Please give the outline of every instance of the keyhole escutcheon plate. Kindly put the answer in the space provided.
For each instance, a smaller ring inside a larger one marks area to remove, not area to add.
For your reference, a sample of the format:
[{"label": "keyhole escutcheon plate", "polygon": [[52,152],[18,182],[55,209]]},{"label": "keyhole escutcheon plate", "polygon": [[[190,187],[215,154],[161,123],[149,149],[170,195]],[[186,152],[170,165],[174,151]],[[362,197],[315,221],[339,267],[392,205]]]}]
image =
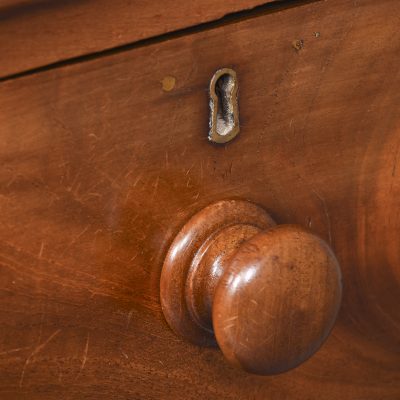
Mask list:
[{"label": "keyhole escutcheon plate", "polygon": [[239,122],[238,95],[238,82],[236,72],[229,68],[225,68],[217,70],[210,81],[210,100],[209,141],[216,143],[227,143],[236,137],[240,131]]}]

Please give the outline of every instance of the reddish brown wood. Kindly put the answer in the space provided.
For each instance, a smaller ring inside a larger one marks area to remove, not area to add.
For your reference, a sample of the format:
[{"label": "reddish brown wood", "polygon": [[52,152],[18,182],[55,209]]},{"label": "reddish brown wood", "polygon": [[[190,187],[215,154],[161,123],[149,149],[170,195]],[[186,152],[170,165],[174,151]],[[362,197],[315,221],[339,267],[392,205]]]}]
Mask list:
[{"label": "reddish brown wood", "polygon": [[[256,233],[274,226],[274,222],[264,209],[254,204],[245,201],[225,200],[207,207],[194,216],[190,220],[180,231],[169,248],[163,266],[160,288],[163,313],[172,329],[180,336],[198,345],[208,345],[215,344],[215,339],[212,327],[211,317],[212,299],[215,287],[222,273],[221,263],[225,257],[229,257],[238,247],[242,241],[250,238]],[[213,237],[218,231],[230,232],[232,227],[238,228],[232,236],[222,238],[222,244],[217,238],[214,242]],[[223,250],[219,248],[219,244],[223,246]]]},{"label": "reddish brown wood", "polygon": [[[199,399],[253,399],[392,400],[400,396],[399,352],[400,312],[398,229],[400,224],[399,135],[400,84],[398,19],[400,4],[397,0],[326,0],[121,53],[1,83],[0,88],[0,373],[0,398],[5,399]],[[344,286],[342,306],[334,330],[321,350],[297,369],[274,377],[255,377],[230,367],[217,349],[202,349],[176,337],[164,320],[159,299],[159,275],[170,243],[190,216],[214,201],[235,196],[263,205],[278,223],[293,223],[310,228],[332,246],[342,268]],[[233,67],[238,75],[241,131],[237,138],[223,147],[208,143],[208,87],[212,74],[220,67]],[[165,77],[175,77],[175,88],[166,92],[162,83]],[[304,40],[300,51],[292,47],[293,40]]]},{"label": "reddish brown wood", "polygon": [[221,18],[228,14],[253,8],[262,4],[275,2],[277,0],[226,0],[222,1],[204,0],[189,1],[181,0],[152,1],[142,0],[138,1],[114,0],[64,0],[60,1],[48,0],[8,0],[0,3],[0,78],[9,75],[68,59],[124,45],[155,36]]},{"label": "reddish brown wood", "polygon": [[331,331],[339,309],[342,289],[339,265],[329,246],[319,238],[295,225],[282,225],[258,234],[242,244],[227,265],[215,292],[213,311],[213,324],[217,340],[221,349],[230,362],[249,372],[264,375],[282,373],[300,365],[318,350]]},{"label": "reddish brown wood", "polygon": [[171,327],[180,335],[197,344],[212,343],[215,335],[221,350],[231,363],[249,372],[261,375],[270,375],[284,372],[299,365],[317,351],[332,329],[339,309],[342,289],[340,269],[337,260],[329,247],[324,241],[301,228],[293,225],[275,225],[265,211],[251,203],[237,200],[225,200],[213,204],[202,210],[188,221],[174,240],[168,252],[161,275],[161,302],[164,313]]}]

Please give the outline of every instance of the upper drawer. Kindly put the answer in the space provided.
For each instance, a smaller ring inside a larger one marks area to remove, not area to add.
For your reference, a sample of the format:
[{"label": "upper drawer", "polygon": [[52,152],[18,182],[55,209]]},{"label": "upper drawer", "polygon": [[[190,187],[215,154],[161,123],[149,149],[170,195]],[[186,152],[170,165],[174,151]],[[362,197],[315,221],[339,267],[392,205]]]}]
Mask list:
[{"label": "upper drawer", "polygon": [[227,0],[223,1],[199,0],[193,2],[182,0],[156,1],[96,0],[75,1],[30,0],[7,0],[0,3],[0,52],[1,56],[0,71],[0,78],[71,58],[93,53],[125,45],[148,38],[214,20],[242,10],[248,10],[260,5],[274,2],[277,0]]}]

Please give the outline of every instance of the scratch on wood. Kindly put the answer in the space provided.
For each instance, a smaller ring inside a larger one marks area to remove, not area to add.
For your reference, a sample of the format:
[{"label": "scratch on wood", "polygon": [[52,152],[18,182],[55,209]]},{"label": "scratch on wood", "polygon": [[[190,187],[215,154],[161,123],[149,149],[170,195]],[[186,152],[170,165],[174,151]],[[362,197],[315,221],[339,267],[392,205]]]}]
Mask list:
[{"label": "scratch on wood", "polygon": [[169,156],[168,151],[166,151],[165,156],[165,166],[167,170],[169,167]]},{"label": "scratch on wood", "polygon": [[136,187],[137,183],[138,184],[142,177],[143,173],[140,173],[134,182],[132,186],[132,187]]},{"label": "scratch on wood", "polygon": [[153,191],[151,198],[152,202],[155,199],[158,189],[159,182],[160,178],[160,176],[157,176],[157,178],[154,184],[153,185],[154,190]]},{"label": "scratch on wood", "polygon": [[58,329],[50,335],[48,339],[41,344],[35,347],[35,348],[32,352],[27,358],[22,370],[19,385],[20,389],[22,386],[23,382],[26,370],[26,369],[30,363],[34,361],[34,357],[42,351],[61,331],[61,329]]},{"label": "scratch on wood", "polygon": [[42,304],[41,309],[42,309],[41,316],[40,324],[39,335],[37,342],[39,344],[41,342],[42,336],[43,326],[45,314],[44,313],[43,306]]},{"label": "scratch on wood", "polygon": [[263,340],[262,341],[260,344],[261,345],[263,345],[271,341],[271,340],[274,336],[274,333],[270,335]]},{"label": "scratch on wood", "polygon": [[397,163],[398,158],[399,150],[400,145],[398,143],[395,154],[394,161],[392,169],[392,177],[394,177],[396,175]]},{"label": "scratch on wood", "polygon": [[73,192],[77,190],[79,188],[75,188],[74,190],[74,187],[79,177],[80,173],[80,171],[78,171],[73,179],[71,183],[67,188],[66,186],[66,190],[69,192]]},{"label": "scratch on wood", "polygon": [[67,245],[63,252],[63,254],[79,240],[86,232],[90,227],[90,224],[89,224]]},{"label": "scratch on wood", "polygon": [[321,204],[323,208],[323,211],[325,215],[326,222],[328,233],[328,239],[330,244],[332,244],[332,233],[331,222],[329,213],[326,201],[325,200],[309,182],[299,174],[297,174],[298,178],[307,185],[312,193],[317,197]]},{"label": "scratch on wood", "polygon": [[3,356],[11,354],[25,350],[29,349],[32,347],[30,346],[26,346],[24,347],[16,348],[8,350],[1,352],[0,351],[0,356]]},{"label": "scratch on wood", "polygon": [[89,346],[89,332],[88,332],[85,346],[83,354],[82,363],[81,362],[80,372],[82,371],[86,363],[87,359],[88,350]]},{"label": "scratch on wood", "polygon": [[135,253],[129,261],[131,261],[131,262],[135,260],[139,254],[140,253]]},{"label": "scratch on wood", "polygon": [[326,202],[324,199],[316,190],[312,189],[312,191],[317,197],[320,201],[323,207],[326,219],[327,224],[328,232],[329,243],[332,244],[332,237],[331,224],[330,217],[327,206]]},{"label": "scratch on wood", "polygon": [[195,164],[192,164],[187,170],[185,174],[186,176],[190,173],[193,168]]},{"label": "scratch on wood", "polygon": [[269,312],[262,308],[261,309],[262,314],[263,314],[268,317],[272,319],[276,319],[276,316],[275,316]]},{"label": "scratch on wood", "polygon": [[131,309],[128,314],[126,326],[126,328],[129,328],[130,323],[134,309]]},{"label": "scratch on wood", "polygon": [[203,167],[203,163],[204,162],[200,161],[200,180],[203,181],[204,177]]},{"label": "scratch on wood", "polygon": [[42,242],[41,245],[38,256],[38,259],[41,259],[42,257],[43,252],[45,244],[46,243]]},{"label": "scratch on wood", "polygon": [[128,355],[123,351],[121,351],[122,355],[127,359],[129,359]]}]

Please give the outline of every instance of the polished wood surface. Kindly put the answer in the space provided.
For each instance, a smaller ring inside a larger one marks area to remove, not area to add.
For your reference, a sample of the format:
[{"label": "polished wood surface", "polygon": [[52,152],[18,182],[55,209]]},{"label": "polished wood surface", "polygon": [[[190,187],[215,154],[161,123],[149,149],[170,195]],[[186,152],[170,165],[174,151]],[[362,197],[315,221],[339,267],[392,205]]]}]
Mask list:
[{"label": "polished wood surface", "polygon": [[[326,0],[77,64],[71,65],[0,83],[0,204],[1,210],[0,397],[6,399],[161,399],[264,399],[395,400],[400,394],[399,349],[399,264],[398,238],[400,185],[399,146],[399,4],[398,0],[364,1]],[[248,199],[266,208],[277,223],[294,223],[310,229],[332,246],[342,268],[344,286],[342,306],[335,327],[322,349],[298,368],[276,377],[254,377],[229,366],[218,349],[202,349],[176,337],[164,320],[159,297],[160,272],[170,243],[190,216],[214,201],[235,197]],[[213,73],[221,67],[232,67],[238,75],[241,133],[228,145],[214,145],[208,142],[208,86]],[[175,86],[167,92],[162,83],[166,77],[175,77]],[[291,43],[303,39],[303,46],[297,50]]]},{"label": "polished wood surface", "polygon": [[328,336],[336,319],[340,304],[342,291],[339,265],[333,253],[324,241],[295,225],[282,225],[258,234],[241,245],[230,261],[215,291],[213,311],[213,321],[216,337],[220,347],[226,358],[232,363],[248,372],[263,375],[271,375],[285,372],[300,365],[317,351]]},{"label": "polished wood surface", "polygon": [[340,304],[342,289],[340,268],[332,251],[324,241],[299,226],[291,225],[276,225],[263,209],[247,201],[233,200],[224,200],[204,208],[187,222],[174,240],[167,254],[162,270],[160,294],[163,311],[171,328],[186,339],[199,345],[212,344],[215,336],[219,346],[227,359],[234,365],[248,372],[260,375],[271,375],[285,372],[301,364],[318,350],[329,334],[336,319]]},{"label": "polished wood surface", "polygon": [[65,60],[133,43],[137,41],[222,18],[228,14],[251,9],[262,4],[272,3],[277,0],[226,0],[222,1],[206,0],[187,1],[183,0],[165,0],[161,2],[144,0],[40,0],[8,0],[0,2],[0,78]]},{"label": "polished wood surface", "polygon": [[[166,255],[163,265],[160,283],[160,298],[164,315],[170,326],[178,335],[195,344],[202,346],[216,344],[211,321],[212,303],[215,288],[222,275],[222,262],[236,250],[242,241],[248,239],[258,232],[272,227],[276,224],[264,209],[252,203],[245,201],[225,200],[209,206],[194,215],[180,230],[174,239]],[[222,238],[223,244],[217,239],[211,243],[211,239],[218,231],[230,231],[236,228],[233,235]],[[218,247],[223,246],[223,250]]]}]

